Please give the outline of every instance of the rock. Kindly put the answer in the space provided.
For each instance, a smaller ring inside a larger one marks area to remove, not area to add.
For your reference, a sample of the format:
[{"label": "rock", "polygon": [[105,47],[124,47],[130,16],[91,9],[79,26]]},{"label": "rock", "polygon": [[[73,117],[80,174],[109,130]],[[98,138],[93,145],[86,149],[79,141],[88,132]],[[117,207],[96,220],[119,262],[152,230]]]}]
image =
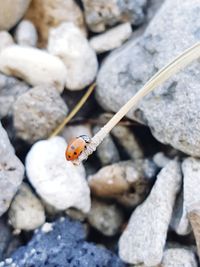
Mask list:
[{"label": "rock", "polygon": [[196,260],[195,255],[191,250],[183,248],[170,248],[165,250],[162,262],[161,267],[197,267],[198,265]]},{"label": "rock", "polygon": [[0,71],[5,74],[17,77],[27,82],[33,86],[44,84],[50,84],[56,87],[60,93],[63,91],[66,78],[66,69],[64,65],[60,59],[36,48],[26,47],[22,47],[17,45],[13,45],[6,48],[1,51],[0,56]]},{"label": "rock", "polygon": [[63,22],[73,22],[76,26],[80,28],[83,33],[86,34],[86,30],[84,20],[83,14],[81,10],[74,0],[50,0],[44,1],[36,0],[32,0],[31,4],[26,14],[26,19],[31,20],[36,27],[39,34],[39,46],[45,47],[47,43],[49,34],[49,30],[58,26]]},{"label": "rock", "polygon": [[77,137],[81,135],[86,135],[90,137],[92,137],[92,132],[90,124],[89,124],[85,123],[87,124],[83,124],[68,126],[64,127],[63,131],[62,132],[62,136],[66,141],[68,144],[73,138]]},{"label": "rock", "polygon": [[88,215],[88,220],[90,224],[91,225],[104,235],[107,236],[113,236],[120,232],[120,228],[121,228],[124,221],[124,217],[122,212],[116,204],[109,204],[101,201],[95,200],[92,201],[91,209]]},{"label": "rock", "polygon": [[119,245],[119,255],[123,261],[134,264],[144,263],[145,266],[155,266],[161,263],[165,243],[167,235],[167,232],[171,217],[175,201],[176,195],[180,189],[181,183],[181,172],[179,164],[177,161],[173,160],[164,167],[158,175],[155,183],[147,199],[139,206],[135,209],[130,219],[127,227],[120,238]]},{"label": "rock", "polygon": [[[96,151],[97,153],[98,158],[100,159],[101,163],[103,166],[111,164],[119,161],[120,160],[120,156],[116,146],[110,134],[108,134],[104,139],[100,145],[98,146]],[[93,128],[93,130],[94,134],[98,132],[99,131],[101,127],[97,126]]]},{"label": "rock", "polygon": [[28,154],[26,158],[26,169],[28,178],[40,197],[57,209],[60,210],[65,210],[70,207],[76,208],[86,213],[90,210],[90,192],[82,170],[81,173],[79,168],[74,166],[71,162],[66,161],[65,156],[65,151],[67,145],[63,138],[59,137],[55,137],[45,141],[40,141],[34,144]]},{"label": "rock", "polygon": [[[132,40],[122,47],[109,55],[102,65],[97,80],[96,96],[98,101],[104,109],[115,112],[141,88],[147,80],[151,78],[154,73],[187,48],[199,40],[199,33],[200,18],[197,11],[200,7],[200,2],[195,0],[191,6],[191,0],[187,0],[180,4],[179,0],[172,1],[166,0],[147,28],[143,36]],[[129,112],[127,116],[132,119],[135,119],[149,126],[154,136],[162,143],[168,144],[188,154],[200,157],[200,138],[199,134],[200,128],[199,120],[200,116],[199,107],[199,63],[196,62],[191,65],[172,78],[165,84],[143,99],[137,107]],[[178,34],[185,28],[183,35]]]},{"label": "rock", "polygon": [[30,188],[27,184],[23,183],[20,188],[11,205],[9,211],[9,220],[11,224],[15,229],[20,230],[27,230],[25,231],[33,230],[37,228],[42,225],[45,221],[45,215],[44,208],[40,201],[33,193]]},{"label": "rock", "polygon": [[20,160],[17,158],[14,152],[14,149],[11,144],[9,140],[6,132],[0,122],[0,149],[1,153],[0,162],[0,192],[1,190],[0,199],[0,216],[7,211],[13,198],[17,191],[23,179],[24,173],[24,167]]},{"label": "rock", "polygon": [[149,160],[138,160],[134,162],[132,161],[119,162],[102,168],[95,174],[89,176],[88,181],[90,187],[93,194],[99,197],[108,198],[113,198],[122,204],[126,206],[133,207],[137,206],[139,203],[143,201],[149,190],[151,183],[152,178],[155,176],[157,169],[153,163]]},{"label": "rock", "polygon": [[[53,266],[62,267],[66,266],[81,267],[102,267],[106,266],[113,267],[126,267],[121,261],[115,254],[108,250],[94,245],[85,241],[85,234],[82,225],[78,222],[63,218],[51,224],[52,230],[45,232],[42,229],[34,233],[32,240],[25,246],[20,248],[14,253],[10,259],[10,261],[17,266],[30,266],[34,267],[49,266]],[[3,266],[5,267],[12,266],[6,264],[6,259]]]},{"label": "rock", "polygon": [[56,28],[51,30],[50,32],[48,44],[48,51],[53,55],[58,57],[62,60],[65,65],[67,70],[66,79],[66,85],[67,89],[72,90],[78,90],[82,89],[91,83],[95,78],[97,72],[98,66],[96,55],[92,48],[90,46],[88,41],[82,33],[79,28],[72,23],[68,22],[69,23],[63,23]]},{"label": "rock", "polygon": [[0,73],[0,118],[2,118],[6,116],[11,116],[13,112],[13,106],[18,97],[29,90],[29,86],[25,83],[13,77],[10,77]]},{"label": "rock", "polygon": [[37,45],[38,35],[36,29],[34,25],[31,21],[27,20],[22,20],[18,25],[15,32],[15,39],[18,44],[22,46],[31,46],[36,47]]},{"label": "rock", "polygon": [[128,127],[120,125],[118,125],[114,127],[111,132],[114,137],[118,140],[119,144],[123,147],[125,151],[133,160],[144,157],[144,154],[140,144],[139,143],[137,139],[134,135],[134,134]]},{"label": "rock", "polygon": [[199,207],[200,199],[199,195],[200,185],[200,160],[192,158],[189,158],[185,159],[182,165],[184,184],[184,202],[183,206],[185,207],[187,215],[191,224],[195,237],[197,245],[199,258],[200,256],[200,205]]},{"label": "rock", "polygon": [[171,158],[169,158],[162,152],[158,152],[153,156],[153,160],[158,167],[161,168],[165,167],[165,165],[167,165],[169,163],[170,159]]},{"label": "rock", "polygon": [[63,120],[67,116],[68,108],[64,102],[55,88],[51,86],[45,86],[41,85],[43,86],[38,86],[31,89],[27,92],[18,98],[14,105],[14,125],[16,129],[17,133],[22,139],[27,141],[33,143],[37,140],[45,138],[49,136],[52,132]]},{"label": "rock", "polygon": [[139,1],[135,0],[130,0],[126,1],[122,0],[117,1],[115,0],[108,1],[104,0],[99,1],[83,0],[84,10],[85,12],[86,22],[91,31],[96,32],[100,32],[105,31],[108,26],[112,26],[119,22],[130,22],[134,25],[140,25],[144,20],[144,15],[143,8],[146,6],[147,2],[146,0]]},{"label": "rock", "polygon": [[9,244],[12,238],[12,233],[10,228],[7,223],[5,218],[0,218],[0,261],[2,261],[4,257],[7,250]]},{"label": "rock", "polygon": [[9,32],[5,31],[0,31],[0,52],[5,48],[9,46],[14,44],[14,42],[12,37]]},{"label": "rock", "polygon": [[131,24],[129,23],[126,23],[119,25],[99,35],[95,36],[90,39],[90,44],[91,46],[96,52],[98,54],[109,51],[121,46],[127,39],[131,36],[132,32]]},{"label": "rock", "polygon": [[5,0],[0,0],[0,7],[1,5],[0,12],[0,30],[8,30],[10,29],[17,24],[17,23],[23,16],[29,5],[31,0],[11,0],[3,1]]}]

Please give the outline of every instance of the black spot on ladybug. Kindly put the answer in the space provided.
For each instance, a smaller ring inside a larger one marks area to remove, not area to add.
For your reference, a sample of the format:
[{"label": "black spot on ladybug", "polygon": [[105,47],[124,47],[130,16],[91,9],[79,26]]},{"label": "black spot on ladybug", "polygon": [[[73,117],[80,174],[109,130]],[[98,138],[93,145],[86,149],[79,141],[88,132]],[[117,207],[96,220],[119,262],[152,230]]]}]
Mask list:
[{"label": "black spot on ladybug", "polygon": [[87,148],[86,144],[85,146],[85,150]]},{"label": "black spot on ladybug", "polygon": [[74,152],[74,155],[77,155],[77,152]]},{"label": "black spot on ladybug", "polygon": [[68,157],[71,158],[70,154]]}]

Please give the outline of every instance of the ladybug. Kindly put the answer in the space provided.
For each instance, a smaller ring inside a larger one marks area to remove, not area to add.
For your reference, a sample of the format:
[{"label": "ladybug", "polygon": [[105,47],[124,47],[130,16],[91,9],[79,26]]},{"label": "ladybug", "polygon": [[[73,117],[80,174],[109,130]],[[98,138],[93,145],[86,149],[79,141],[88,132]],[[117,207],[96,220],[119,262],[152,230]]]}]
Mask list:
[{"label": "ladybug", "polygon": [[85,135],[81,135],[81,136],[75,138],[70,141],[67,147],[65,154],[66,158],[68,161],[72,161],[78,158],[81,153],[82,153],[84,149],[86,149],[88,142],[89,144],[91,140],[89,136]]}]

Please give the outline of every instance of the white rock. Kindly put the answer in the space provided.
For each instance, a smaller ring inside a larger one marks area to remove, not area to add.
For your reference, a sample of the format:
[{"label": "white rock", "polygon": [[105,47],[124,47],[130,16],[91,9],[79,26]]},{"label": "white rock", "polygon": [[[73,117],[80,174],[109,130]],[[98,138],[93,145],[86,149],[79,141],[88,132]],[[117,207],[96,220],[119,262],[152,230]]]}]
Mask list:
[{"label": "white rock", "polygon": [[45,214],[44,209],[40,201],[32,192],[29,186],[24,183],[23,183],[13,201],[9,210],[9,220],[12,225],[15,229],[26,230],[33,230],[37,228],[42,225],[45,221]]},{"label": "white rock", "polygon": [[21,47],[17,45],[13,45],[6,48],[1,51],[0,56],[0,71],[5,74],[21,78],[33,86],[43,84],[49,84],[54,85],[62,93],[66,79],[66,69],[64,65],[60,59],[56,57],[38,49],[29,47]]},{"label": "white rock", "polygon": [[109,30],[104,33],[94,37],[90,39],[90,44],[92,48],[97,52],[95,53],[102,53],[116,48],[119,47],[131,36],[132,32],[131,24],[129,23],[125,23],[120,25],[119,25]]},{"label": "white rock", "polygon": [[65,156],[65,152],[67,144],[63,138],[59,137],[55,137],[48,140],[35,143],[29,152],[26,159],[26,169],[28,178],[31,183],[38,193],[43,199],[54,207],[59,210],[64,210],[70,207],[73,207],[79,209],[84,212],[88,212],[90,209],[90,192],[89,188],[82,171],[71,163],[66,161]]},{"label": "white rock", "polygon": [[28,7],[31,0],[0,0],[0,30],[8,30],[11,28],[21,19],[25,12]]},{"label": "white rock", "polygon": [[147,199],[141,205],[136,208],[131,217],[126,229],[121,236],[119,243],[119,254],[122,260],[129,263],[136,264],[143,263],[147,266],[154,266],[161,263],[164,246],[166,241],[167,233],[177,192],[180,190],[181,182],[181,175],[179,163],[176,161],[171,161],[161,171],[158,175],[155,183]]},{"label": "white rock", "polygon": [[15,32],[15,39],[18,44],[24,46],[31,46],[35,47],[37,45],[38,35],[36,29],[34,25],[31,21],[27,20],[22,20],[18,25]]},{"label": "white rock", "polygon": [[0,31],[0,51],[9,46],[14,44],[13,38],[12,37],[9,32],[5,31]]},{"label": "white rock", "polygon": [[67,68],[66,87],[71,90],[78,90],[82,89],[91,83],[94,79],[96,75],[98,67],[97,57],[94,51],[90,46],[88,41],[82,33],[79,28],[74,25],[74,24],[70,22],[68,23],[63,23],[56,28],[51,30],[48,43],[48,51],[52,54],[61,58]]}]

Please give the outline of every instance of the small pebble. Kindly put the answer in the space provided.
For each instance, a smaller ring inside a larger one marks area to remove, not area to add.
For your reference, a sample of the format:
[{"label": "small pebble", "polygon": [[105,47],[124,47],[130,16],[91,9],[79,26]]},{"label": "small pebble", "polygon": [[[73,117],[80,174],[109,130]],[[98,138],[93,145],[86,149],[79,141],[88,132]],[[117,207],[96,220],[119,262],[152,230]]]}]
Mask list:
[{"label": "small pebble", "polygon": [[0,31],[0,52],[5,48],[9,46],[14,44],[14,41],[10,33],[6,31]]},{"label": "small pebble", "polygon": [[94,51],[90,46],[88,41],[77,26],[70,22],[68,23],[63,23],[56,28],[52,29],[50,32],[48,44],[48,50],[51,54],[60,58],[63,62],[67,70],[66,79],[66,85],[67,89],[72,90],[78,90],[83,89],[87,86],[92,83],[96,76],[98,67],[98,63],[96,55]]},{"label": "small pebble", "polygon": [[33,86],[44,84],[50,84],[56,87],[60,93],[63,91],[66,80],[67,71],[62,61],[58,58],[44,51],[31,47],[25,47],[17,45],[12,45],[2,50],[0,54],[0,71],[5,74],[20,78],[28,83]]},{"label": "small pebble", "polygon": [[38,37],[36,29],[34,25],[31,21],[26,20],[22,20],[18,25],[15,31],[15,39],[18,44],[22,46],[31,46],[36,47],[37,45],[37,44]]}]

